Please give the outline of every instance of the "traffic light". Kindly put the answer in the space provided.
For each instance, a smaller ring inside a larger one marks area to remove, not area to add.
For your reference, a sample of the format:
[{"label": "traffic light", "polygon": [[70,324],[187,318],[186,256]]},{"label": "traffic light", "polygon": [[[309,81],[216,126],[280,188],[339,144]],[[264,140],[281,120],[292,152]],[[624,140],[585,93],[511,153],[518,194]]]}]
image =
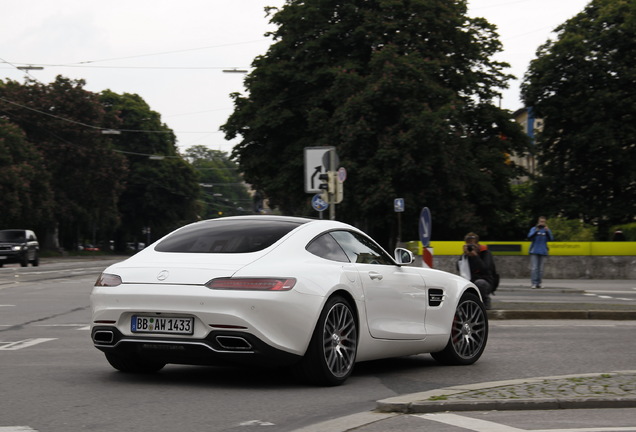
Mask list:
[{"label": "traffic light", "polygon": [[322,181],[318,188],[322,190],[321,197],[325,202],[331,203],[334,201],[332,197],[336,194],[337,190],[336,172],[330,171],[326,173],[321,174],[317,177]]}]

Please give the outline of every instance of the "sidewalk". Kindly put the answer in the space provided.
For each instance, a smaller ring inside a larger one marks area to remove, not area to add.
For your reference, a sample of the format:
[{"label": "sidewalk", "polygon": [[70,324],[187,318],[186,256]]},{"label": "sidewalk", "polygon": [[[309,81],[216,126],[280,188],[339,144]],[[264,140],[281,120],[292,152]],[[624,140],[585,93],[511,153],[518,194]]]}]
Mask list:
[{"label": "sidewalk", "polygon": [[602,373],[522,379],[518,380],[492,382],[450,387],[424,392],[399,396],[378,401],[376,411],[386,413],[427,413],[451,411],[527,410],[545,410],[587,408],[636,408],[636,370]]},{"label": "sidewalk", "polygon": [[[530,289],[530,280],[516,279],[502,279],[499,287],[492,299],[492,308],[488,313],[489,318],[494,320],[505,319],[586,319],[609,320],[636,320],[636,302],[595,303],[591,302],[563,302],[555,303],[544,301],[541,297],[541,293],[560,293],[583,294],[588,290],[611,287],[619,289],[636,289],[636,281],[628,280],[591,280],[587,279],[573,280],[550,279],[544,282],[543,289]],[[504,301],[499,300],[511,292],[520,293],[537,297],[537,301],[524,301],[512,302],[509,298]]]},{"label": "sidewalk", "polygon": [[601,373],[546,377],[492,382],[450,387],[389,398],[376,402],[376,409],[330,420],[298,429],[293,432],[333,432],[387,430],[389,423],[380,423],[404,415],[448,412],[579,409],[636,408],[636,370]]}]

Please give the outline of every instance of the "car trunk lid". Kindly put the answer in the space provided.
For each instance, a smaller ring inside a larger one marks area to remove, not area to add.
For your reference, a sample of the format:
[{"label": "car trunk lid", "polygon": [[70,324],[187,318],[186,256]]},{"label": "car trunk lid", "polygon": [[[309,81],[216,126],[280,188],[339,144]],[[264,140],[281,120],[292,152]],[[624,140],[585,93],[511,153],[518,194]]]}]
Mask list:
[{"label": "car trunk lid", "polygon": [[158,284],[181,285],[203,285],[212,279],[222,277],[230,277],[240,269],[259,258],[262,254],[191,254],[167,253],[154,253],[151,261],[147,255],[144,260],[130,259],[109,268],[104,272],[118,274],[124,284]]}]

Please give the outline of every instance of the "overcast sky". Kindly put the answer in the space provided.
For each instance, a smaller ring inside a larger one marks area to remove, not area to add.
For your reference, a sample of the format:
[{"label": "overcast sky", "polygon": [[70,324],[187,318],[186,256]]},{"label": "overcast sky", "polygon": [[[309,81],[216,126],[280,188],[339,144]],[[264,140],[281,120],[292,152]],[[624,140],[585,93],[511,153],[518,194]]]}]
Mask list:
[{"label": "overcast sky", "polygon": [[[58,75],[87,81],[86,89],[95,92],[110,89],[116,93],[138,93],[177,135],[180,150],[195,145],[203,145],[216,150],[230,151],[234,143],[225,141],[218,129],[232,112],[231,92],[242,91],[243,74],[222,73],[227,68],[248,68],[255,56],[266,53],[271,41],[263,35],[271,29],[264,11],[265,6],[282,6],[285,0],[111,0],[107,2],[92,0],[0,0],[0,79],[8,78],[22,82],[26,74],[15,66],[36,65],[45,69],[30,72],[31,76],[44,83],[50,83]],[[512,64],[509,72],[519,77],[504,94],[501,107],[514,111],[522,106],[519,97],[519,83],[538,47],[548,39],[555,27],[583,10],[590,0],[469,0],[469,15],[483,17],[497,26],[505,50],[497,59]]]}]

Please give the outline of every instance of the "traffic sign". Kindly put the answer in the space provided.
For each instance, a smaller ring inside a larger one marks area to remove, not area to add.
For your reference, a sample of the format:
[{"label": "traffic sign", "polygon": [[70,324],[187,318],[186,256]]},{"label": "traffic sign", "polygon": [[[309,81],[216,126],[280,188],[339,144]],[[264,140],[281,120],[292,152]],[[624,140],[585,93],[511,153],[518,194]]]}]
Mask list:
[{"label": "traffic sign", "polygon": [[[331,146],[324,146],[320,147],[308,147],[304,148],[305,180],[305,192],[310,193],[317,193],[321,192],[320,185],[322,181],[318,178],[322,174],[326,174],[328,171],[336,169],[331,167],[331,151],[335,152],[335,147]],[[337,166],[338,160],[338,156],[334,154]]]},{"label": "traffic sign", "polygon": [[347,177],[347,172],[345,168],[344,167],[340,167],[337,172],[338,180],[340,183],[344,183]]},{"label": "traffic sign", "polygon": [[428,207],[424,207],[421,211],[419,221],[419,232],[420,240],[425,248],[429,246],[431,237],[432,225],[432,220],[430,211]]},{"label": "traffic sign", "polygon": [[405,203],[403,198],[398,198],[394,199],[394,211],[397,212],[404,212],[405,210]]},{"label": "traffic sign", "polygon": [[321,212],[327,209],[328,207],[328,203],[322,198],[321,194],[317,194],[312,197],[312,201],[311,201],[313,209],[317,211]]}]

